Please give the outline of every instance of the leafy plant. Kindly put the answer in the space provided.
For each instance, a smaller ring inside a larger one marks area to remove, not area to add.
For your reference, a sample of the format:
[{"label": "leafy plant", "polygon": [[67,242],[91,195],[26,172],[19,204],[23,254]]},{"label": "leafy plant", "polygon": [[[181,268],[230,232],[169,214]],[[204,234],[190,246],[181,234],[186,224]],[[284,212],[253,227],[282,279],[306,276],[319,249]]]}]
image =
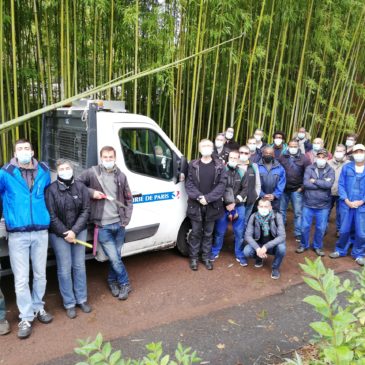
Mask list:
[{"label": "leafy plant", "polygon": [[[314,364],[323,364],[346,365],[365,364],[365,267],[361,272],[355,271],[351,271],[355,276],[356,285],[348,279],[344,280],[341,284],[339,277],[335,275],[333,270],[325,268],[320,258],[313,261],[306,258],[306,264],[300,264],[301,268],[308,275],[302,278],[307,284],[319,294],[307,296],[303,301],[312,305],[315,311],[322,315],[321,321],[312,322],[310,325],[319,336],[320,341],[318,343],[320,353],[318,361]],[[301,364],[301,359],[297,354],[297,359],[288,363]],[[340,295],[344,295],[345,306],[340,306]]]},{"label": "leafy plant", "polygon": [[163,353],[163,348],[161,342],[147,344],[146,347],[148,354],[141,359],[124,359],[120,350],[113,352],[110,342],[104,343],[102,335],[99,333],[93,342],[89,339],[85,340],[79,340],[80,347],[75,348],[75,353],[85,358],[85,360],[76,364],[77,365],[190,365],[195,363],[199,363],[201,359],[197,357],[196,351],[192,352],[190,347],[185,348],[179,343],[175,352],[175,360],[171,360],[169,355]]}]

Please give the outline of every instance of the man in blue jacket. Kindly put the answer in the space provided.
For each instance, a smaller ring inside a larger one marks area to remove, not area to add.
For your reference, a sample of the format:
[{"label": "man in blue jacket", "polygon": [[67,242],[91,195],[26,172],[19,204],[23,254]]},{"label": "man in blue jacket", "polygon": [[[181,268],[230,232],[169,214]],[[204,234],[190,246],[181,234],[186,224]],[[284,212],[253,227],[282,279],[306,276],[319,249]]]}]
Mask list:
[{"label": "man in blue jacket", "polygon": [[313,243],[313,249],[318,256],[324,256],[323,247],[323,238],[327,227],[328,217],[331,205],[332,198],[331,195],[331,189],[335,179],[335,173],[328,163],[328,152],[324,149],[320,149],[317,153],[315,162],[306,168],[304,176],[304,194],[302,218],[302,235],[301,244],[296,250],[297,253],[302,253],[310,247],[310,231],[313,219],[314,217],[316,221]]},{"label": "man in blue jacket", "polygon": [[[32,324],[35,317],[42,323],[50,323],[53,319],[52,315],[45,311],[43,299],[46,287],[46,267],[48,243],[48,229],[50,221],[49,214],[45,203],[44,190],[50,183],[50,175],[48,167],[42,162],[38,162],[34,157],[34,152],[30,142],[23,139],[15,142],[14,157],[9,164],[5,165],[0,172],[0,191],[3,202],[3,213],[9,237],[8,242],[11,266],[14,276],[16,297],[20,320],[18,332],[18,337],[23,339],[29,337],[32,331]],[[32,263],[33,278],[32,293],[29,287],[29,262],[30,258]]]},{"label": "man in blue jacket", "polygon": [[355,231],[355,237],[352,250],[352,256],[360,266],[364,266],[365,262],[365,146],[361,144],[356,144],[352,150],[352,156],[354,160],[343,166],[339,180],[338,188],[340,199],[340,216],[341,222],[339,239],[336,243],[335,251],[329,255],[333,259],[347,255],[350,239],[350,235]]},{"label": "man in blue jacket", "polygon": [[286,177],[284,168],[281,165],[274,157],[274,151],[273,147],[267,146],[263,149],[263,154],[261,159],[258,164],[260,177],[261,181],[261,190],[260,197],[271,202],[272,207],[274,211],[279,211],[280,207],[280,199],[285,187],[286,183]]}]

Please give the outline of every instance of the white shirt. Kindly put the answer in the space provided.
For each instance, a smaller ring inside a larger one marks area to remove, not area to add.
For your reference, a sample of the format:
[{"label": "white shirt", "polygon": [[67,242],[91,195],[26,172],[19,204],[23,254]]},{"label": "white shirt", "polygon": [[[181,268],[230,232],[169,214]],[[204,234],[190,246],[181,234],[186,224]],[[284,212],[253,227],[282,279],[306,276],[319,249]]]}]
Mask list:
[{"label": "white shirt", "polygon": [[355,169],[356,173],[361,174],[364,172],[365,165],[359,166],[358,167],[355,163]]}]

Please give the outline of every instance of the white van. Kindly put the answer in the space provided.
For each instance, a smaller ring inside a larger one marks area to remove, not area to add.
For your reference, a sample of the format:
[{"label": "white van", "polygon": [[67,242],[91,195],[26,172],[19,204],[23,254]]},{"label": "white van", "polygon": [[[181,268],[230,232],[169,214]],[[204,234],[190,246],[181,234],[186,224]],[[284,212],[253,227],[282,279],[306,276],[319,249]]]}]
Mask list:
[{"label": "white van", "polygon": [[[147,251],[176,247],[184,255],[188,254],[186,240],[191,225],[186,216],[187,198],[184,183],[184,177],[187,167],[186,159],[159,126],[152,120],[145,116],[127,113],[123,102],[111,101],[104,101],[102,107],[99,103],[88,100],[80,100],[71,106],[58,109],[43,116],[42,135],[42,160],[48,162],[54,179],[56,160],[62,157],[71,160],[75,166],[75,175],[80,174],[83,170],[99,163],[99,151],[104,145],[113,146],[117,152],[117,165],[126,174],[133,196],[133,213],[130,223],[126,229],[126,238],[121,255],[126,256]],[[0,258],[9,255],[4,240],[0,245]]]}]

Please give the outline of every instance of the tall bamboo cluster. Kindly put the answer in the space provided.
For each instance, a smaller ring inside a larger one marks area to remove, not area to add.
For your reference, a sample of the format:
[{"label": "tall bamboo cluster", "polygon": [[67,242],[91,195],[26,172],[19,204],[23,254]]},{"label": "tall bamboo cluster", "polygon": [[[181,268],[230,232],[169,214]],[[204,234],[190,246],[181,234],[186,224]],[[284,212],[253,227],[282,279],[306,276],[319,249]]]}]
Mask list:
[{"label": "tall bamboo cluster", "polygon": [[[130,111],[148,115],[159,123],[183,152],[190,158],[196,156],[196,143],[200,138],[213,136],[232,124],[236,130],[236,138],[243,143],[256,127],[264,128],[269,140],[274,130],[281,129],[289,136],[302,125],[314,136],[323,136],[329,149],[344,138],[346,131],[355,130],[365,138],[365,0],[154,0],[0,0],[0,109],[1,123],[44,106],[124,76],[155,68],[201,51],[241,34],[239,39],[172,68],[96,94],[94,98],[123,99]],[[40,145],[40,119],[30,121],[1,135],[1,156],[3,162],[9,158],[8,144],[20,136],[31,138]]]}]

